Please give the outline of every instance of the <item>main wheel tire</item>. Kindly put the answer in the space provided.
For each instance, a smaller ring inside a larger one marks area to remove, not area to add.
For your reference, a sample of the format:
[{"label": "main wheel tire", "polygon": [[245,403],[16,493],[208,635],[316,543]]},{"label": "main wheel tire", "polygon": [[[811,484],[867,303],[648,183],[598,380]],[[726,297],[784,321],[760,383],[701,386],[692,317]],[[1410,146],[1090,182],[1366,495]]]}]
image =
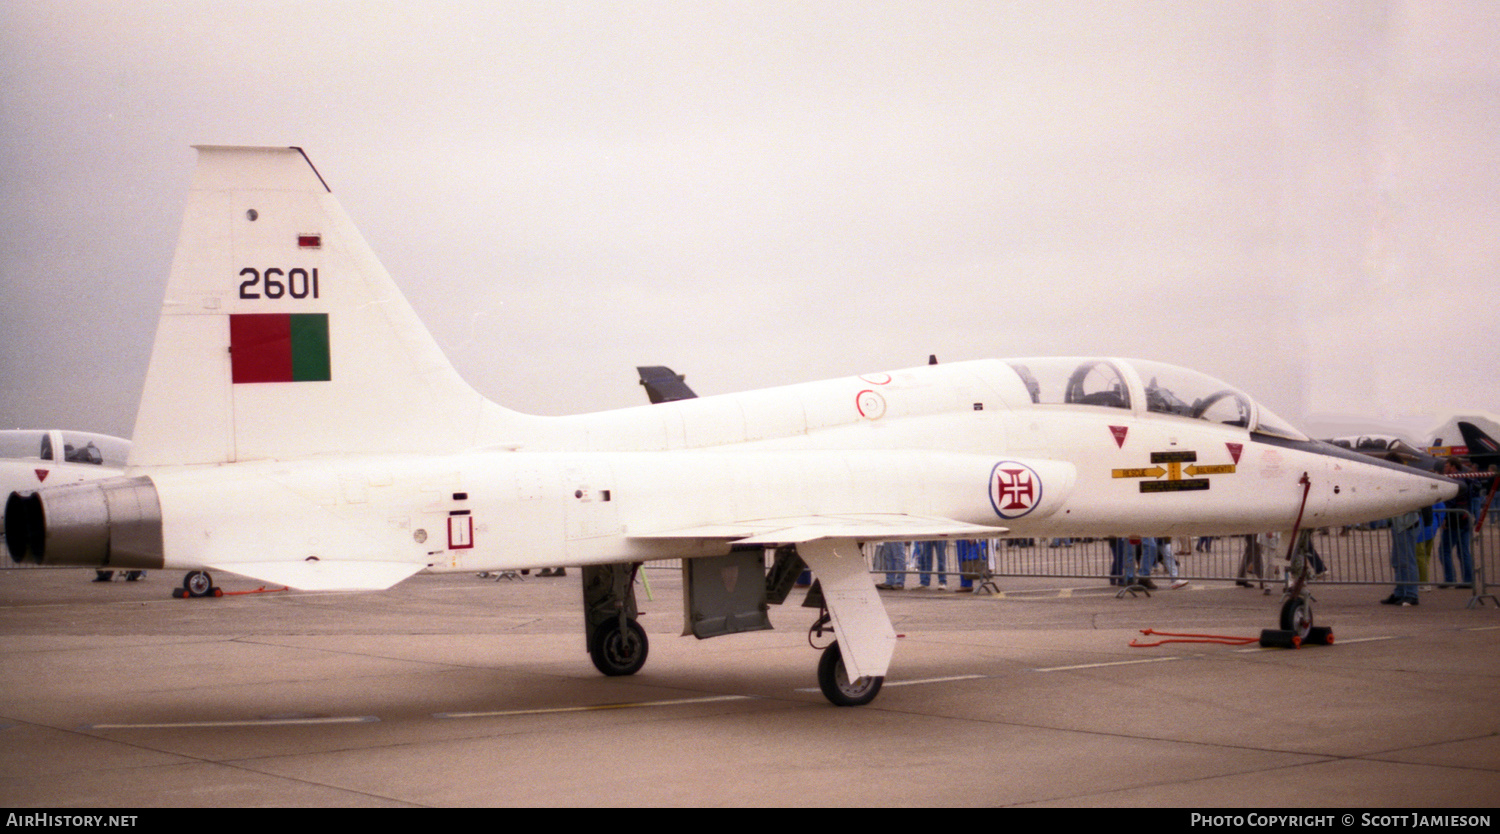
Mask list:
[{"label": "main wheel tire", "polygon": [[208,596],[212,589],[212,578],[206,571],[191,571],[184,577],[183,586],[189,596],[196,597]]},{"label": "main wheel tire", "polygon": [[1283,605],[1280,614],[1280,630],[1293,632],[1299,639],[1305,640],[1309,631],[1313,626],[1313,616],[1311,606],[1305,598],[1298,597],[1287,600]]},{"label": "main wheel tire", "polygon": [[626,621],[626,631],[621,631],[618,619],[612,618],[597,627],[591,646],[591,658],[597,669],[607,676],[623,676],[635,674],[645,665],[650,645],[643,629],[633,618]]},{"label": "main wheel tire", "polygon": [[818,680],[821,691],[830,702],[837,706],[862,706],[871,702],[879,692],[884,680],[883,676],[868,676],[850,682],[838,643],[834,642],[824,650],[818,666]]}]

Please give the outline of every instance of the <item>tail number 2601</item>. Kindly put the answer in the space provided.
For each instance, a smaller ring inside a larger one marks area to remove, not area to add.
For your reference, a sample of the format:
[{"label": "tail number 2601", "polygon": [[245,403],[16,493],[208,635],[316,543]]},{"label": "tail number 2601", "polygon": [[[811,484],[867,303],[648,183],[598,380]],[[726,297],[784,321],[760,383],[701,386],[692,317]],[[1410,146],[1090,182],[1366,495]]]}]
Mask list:
[{"label": "tail number 2601", "polygon": [[239,284],[239,299],[278,299],[288,296],[294,299],[319,299],[319,279],[317,267],[310,270],[295,268],[284,271],[278,268],[268,268],[263,271],[247,267],[237,274],[248,277]]}]

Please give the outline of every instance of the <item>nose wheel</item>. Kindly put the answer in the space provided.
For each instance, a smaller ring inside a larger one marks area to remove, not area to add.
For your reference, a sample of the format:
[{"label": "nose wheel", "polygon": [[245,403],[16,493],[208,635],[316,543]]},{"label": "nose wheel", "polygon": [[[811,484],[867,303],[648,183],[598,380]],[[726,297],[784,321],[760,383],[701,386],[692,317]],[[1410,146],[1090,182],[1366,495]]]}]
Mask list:
[{"label": "nose wheel", "polygon": [[1299,641],[1306,641],[1309,633],[1313,626],[1313,616],[1311,606],[1306,598],[1300,597],[1295,597],[1286,600],[1282,605],[1279,622],[1281,630],[1291,632],[1296,635]]},{"label": "nose wheel", "polygon": [[214,586],[211,575],[205,571],[196,570],[187,573],[183,580],[182,588],[173,591],[173,596],[179,598],[197,598],[220,595],[220,590]]}]

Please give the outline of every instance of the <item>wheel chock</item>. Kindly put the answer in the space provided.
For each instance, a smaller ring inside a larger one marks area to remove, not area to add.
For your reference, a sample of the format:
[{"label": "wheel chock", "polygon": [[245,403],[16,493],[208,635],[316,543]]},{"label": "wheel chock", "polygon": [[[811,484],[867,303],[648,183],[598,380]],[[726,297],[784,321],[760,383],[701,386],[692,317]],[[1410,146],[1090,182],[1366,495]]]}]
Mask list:
[{"label": "wheel chock", "polygon": [[1302,642],[1295,632],[1277,629],[1263,629],[1261,633],[1259,645],[1264,648],[1298,648]]},{"label": "wheel chock", "polygon": [[1310,627],[1306,636],[1302,641],[1303,645],[1332,645],[1334,642],[1334,636],[1331,627],[1315,627]]},{"label": "wheel chock", "polygon": [[[194,597],[185,588],[180,587],[172,589],[172,597],[178,599],[189,599]],[[212,586],[208,593],[204,594],[204,597],[223,597],[225,592],[217,586]]]}]

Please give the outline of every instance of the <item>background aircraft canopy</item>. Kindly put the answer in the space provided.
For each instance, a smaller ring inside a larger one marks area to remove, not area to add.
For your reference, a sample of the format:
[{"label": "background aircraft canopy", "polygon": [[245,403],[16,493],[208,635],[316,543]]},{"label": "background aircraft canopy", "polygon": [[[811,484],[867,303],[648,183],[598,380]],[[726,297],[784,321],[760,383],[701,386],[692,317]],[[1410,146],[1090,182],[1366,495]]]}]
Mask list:
[{"label": "background aircraft canopy", "polygon": [[0,459],[15,459],[36,460],[57,463],[84,463],[121,468],[125,466],[131,443],[121,438],[87,432],[48,430],[0,430]]}]

